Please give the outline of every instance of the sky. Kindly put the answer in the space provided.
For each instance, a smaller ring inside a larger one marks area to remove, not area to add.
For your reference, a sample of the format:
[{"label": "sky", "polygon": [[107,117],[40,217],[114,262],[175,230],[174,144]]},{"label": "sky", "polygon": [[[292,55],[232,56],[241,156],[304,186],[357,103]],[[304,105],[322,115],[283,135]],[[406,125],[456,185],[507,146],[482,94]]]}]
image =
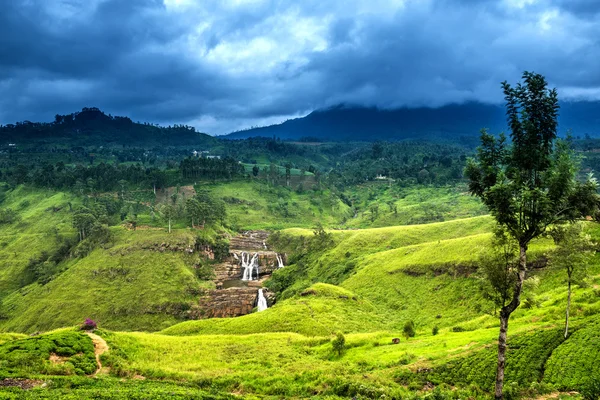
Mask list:
[{"label": "sky", "polygon": [[176,0],[0,0],[0,124],[25,120],[52,121],[56,113],[65,114],[96,106],[108,113],[159,124],[185,123],[210,134],[222,134],[248,127],[267,125],[305,115],[313,110],[343,103],[386,108],[433,106],[470,101],[502,103],[501,81],[517,82],[524,69],[544,74],[563,100],[600,100],[600,0]]}]

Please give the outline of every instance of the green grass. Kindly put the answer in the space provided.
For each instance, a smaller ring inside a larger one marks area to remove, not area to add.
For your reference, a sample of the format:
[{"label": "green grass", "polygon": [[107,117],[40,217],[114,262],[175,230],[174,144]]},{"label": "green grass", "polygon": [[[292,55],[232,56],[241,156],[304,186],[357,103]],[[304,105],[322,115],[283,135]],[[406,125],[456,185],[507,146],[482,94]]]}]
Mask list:
[{"label": "green grass", "polygon": [[[353,230],[330,230],[331,243],[315,247],[312,230],[314,205],[305,195],[287,191],[282,196],[298,204],[299,215],[286,220],[268,208],[282,194],[265,186],[253,204],[231,202],[230,217],[240,218],[245,227],[294,226],[273,239],[274,246],[289,253],[290,265],[276,272],[270,284],[282,289],[277,303],[265,311],[236,318],[184,321],[186,308],[198,298],[198,289],[213,285],[196,279],[192,266],[196,257],[181,250],[194,244],[196,232],[179,228],[170,235],[163,229],[126,230],[113,226],[114,243],[82,258],[65,261],[59,274],[46,285],[35,283],[23,287],[8,280],[2,302],[0,328],[4,331],[29,332],[79,324],[87,317],[98,320],[111,350],[103,356],[103,364],[110,367],[111,375],[97,380],[75,377],[51,378],[51,389],[32,389],[23,398],[80,397],[113,398],[166,398],[171,394],[176,398],[229,398],[233,395],[254,398],[391,398],[434,395],[421,390],[427,381],[441,385],[450,398],[486,398],[493,379],[498,322],[489,303],[483,300],[476,270],[480,251],[489,245],[493,220],[486,215],[426,224]],[[517,389],[533,395],[544,392],[547,383],[561,390],[578,390],[591,373],[598,373],[598,317],[600,310],[600,255],[596,255],[590,268],[591,278],[573,288],[572,335],[563,342],[561,335],[566,297],[565,272],[547,267],[530,273],[540,279],[540,285],[523,295],[535,297],[538,307],[521,307],[510,317],[507,383],[516,382]],[[46,227],[47,219],[69,233],[69,213],[61,211],[46,215],[48,207],[68,200],[54,193],[21,192],[33,200],[23,211],[23,230],[16,225],[0,227],[7,235],[24,233],[32,243],[18,258],[22,266],[3,267],[2,273],[18,275],[28,256],[51,246],[45,235],[35,236],[32,222],[40,218],[40,227]],[[18,334],[0,333],[0,360],[8,359],[2,349],[23,347],[36,360],[31,368],[14,363],[9,375],[38,378],[49,372],[47,357],[34,342],[45,343],[61,331],[31,338]],[[258,187],[254,181],[208,186],[222,198],[249,199]],[[530,246],[529,261],[551,253],[551,240],[539,239]],[[334,354],[331,341],[337,331],[346,335],[346,348],[342,355]],[[401,331],[407,320],[416,323],[416,338],[404,339]],[[17,389],[1,389],[0,398],[16,398]],[[592,237],[600,238],[600,227],[589,226]],[[330,225],[340,216],[328,209]],[[7,251],[0,249],[1,257],[12,257]],[[8,205],[19,203],[9,195]],[[459,204],[469,216],[473,210]],[[125,332],[133,329],[159,332]],[[434,326],[440,328],[437,335],[431,334]],[[400,344],[392,344],[392,338],[400,338]],[[11,237],[7,247],[17,245]],[[146,381],[131,379],[142,375]]]},{"label": "green grass", "polygon": [[[349,218],[344,225],[349,228],[363,228],[402,225],[410,225],[446,221],[487,214],[486,209],[479,200],[468,193],[466,186],[461,185],[444,187],[424,186],[401,187],[388,185],[384,182],[374,182],[355,187],[347,192],[357,210],[356,218]],[[372,208],[376,206],[376,211]],[[393,205],[395,209],[389,206]]]},{"label": "green grass", "polygon": [[[6,297],[3,302],[4,320],[0,320],[0,327],[6,331],[28,332],[48,330],[80,323],[86,318],[97,320],[101,326],[113,329],[158,330],[184,319],[187,311],[198,296],[198,290],[203,287],[211,287],[212,283],[200,281],[195,277],[192,266],[195,258],[185,252],[184,248],[193,242],[193,236],[185,230],[168,235],[160,231],[126,231],[117,227],[114,232],[118,245],[105,249],[97,249],[84,258],[69,260],[65,266],[66,270],[46,285],[35,283],[21,289]],[[164,243],[180,246],[178,251],[159,251]]]},{"label": "green grass", "polygon": [[225,200],[227,208],[229,224],[235,228],[248,229],[279,229],[291,227],[301,227],[310,228],[319,223],[328,226],[337,226],[342,219],[350,215],[349,208],[338,198],[332,195],[328,189],[316,192],[307,190],[300,193],[282,186],[272,187],[261,181],[237,181],[225,183],[205,183],[196,185],[196,189],[208,189],[217,197]]},{"label": "green grass", "polygon": [[71,226],[69,202],[74,207],[79,203],[73,196],[63,193],[45,190],[31,189],[21,186],[8,192],[0,207],[13,209],[19,213],[21,220],[15,223],[6,225],[0,225],[0,301],[4,297],[22,286],[25,267],[30,259],[44,251],[51,251],[57,244],[58,237],[74,235],[75,231]]},{"label": "green grass", "polygon": [[213,400],[234,399],[239,398],[233,395],[211,393],[209,390],[200,390],[197,385],[192,383],[176,382],[131,380],[125,380],[105,377],[92,379],[84,377],[52,377],[51,379],[45,378],[46,387],[39,387],[28,390],[23,390],[19,388],[0,388],[0,400],[41,400],[45,399],[52,400],[56,399],[69,400],[91,399],[122,400],[142,399],[149,400]]},{"label": "green grass", "polygon": [[160,333],[168,335],[225,334],[249,334],[269,332],[291,332],[309,336],[327,336],[338,331],[349,332],[366,332],[381,329],[387,325],[381,317],[376,315],[374,306],[367,300],[357,298],[352,292],[336,286],[319,283],[314,285],[303,294],[283,302],[274,307],[263,312],[250,314],[239,318],[229,318],[189,321],[178,324],[164,330]]}]

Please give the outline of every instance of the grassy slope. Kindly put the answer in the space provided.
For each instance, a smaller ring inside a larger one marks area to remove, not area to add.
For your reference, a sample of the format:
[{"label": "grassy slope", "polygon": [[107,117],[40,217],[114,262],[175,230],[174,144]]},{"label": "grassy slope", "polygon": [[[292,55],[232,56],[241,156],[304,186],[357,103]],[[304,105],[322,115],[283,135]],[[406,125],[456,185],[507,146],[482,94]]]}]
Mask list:
[{"label": "grassy slope", "polygon": [[[235,182],[196,185],[196,188],[209,189],[215,196],[226,199],[228,219],[232,225],[246,229],[280,229],[292,227],[302,227],[309,228],[314,226],[319,222],[326,226],[339,224],[343,217],[349,215],[349,208],[337,198],[331,197],[328,189],[315,194],[311,191],[305,191],[301,193],[282,187],[271,187],[261,181],[237,181]],[[281,202],[287,204],[288,213],[287,217],[278,206]]]},{"label": "grassy slope", "polygon": [[[359,210],[357,217],[346,221],[347,228],[362,228],[419,224],[451,220],[487,214],[486,209],[479,200],[468,193],[467,188],[461,185],[444,187],[420,186],[406,188],[392,187],[383,182],[372,182],[353,188],[349,193],[354,204]],[[372,215],[372,208],[374,204],[378,206],[376,215]],[[396,208],[395,212],[389,207],[392,203]]]},{"label": "grassy slope", "polygon": [[[191,379],[221,390],[279,396],[308,396],[312,394],[350,396],[362,393],[367,398],[376,398],[383,394],[391,396],[407,392],[404,383],[412,390],[423,388],[425,378],[439,382],[454,383],[461,388],[473,383],[484,389],[488,389],[494,362],[494,344],[498,332],[495,318],[475,313],[454,316],[466,332],[453,332],[450,326],[441,329],[438,335],[431,335],[430,326],[420,320],[420,312],[412,310],[411,317],[417,321],[417,336],[409,340],[402,339],[400,345],[391,345],[391,337],[401,337],[401,326],[396,326],[377,332],[372,332],[410,311],[387,312],[387,318],[378,319],[379,312],[365,296],[358,295],[358,300],[344,300],[356,305],[349,308],[340,308],[340,296],[352,296],[351,292],[330,285],[318,284],[313,287],[317,294],[287,300],[262,313],[229,320],[214,320],[179,324],[161,333],[170,335],[115,333],[107,339],[129,357],[121,360],[125,372],[156,378]],[[561,389],[576,389],[582,377],[596,368],[597,346],[596,321],[600,299],[596,288],[600,280],[600,258],[596,257],[591,271],[593,275],[589,286],[574,288],[573,323],[577,330],[567,341],[562,342],[561,335],[566,290],[562,282],[562,271],[547,270],[541,273],[543,282],[537,294],[542,306],[532,309],[520,308],[512,318],[509,334],[512,343],[507,362],[512,369],[508,377],[526,387],[542,378],[548,383],[557,383]],[[429,291],[414,290],[412,294],[427,313],[436,308],[445,316],[438,322],[442,323],[455,305],[435,299],[448,295],[442,290],[435,291],[435,297]],[[334,356],[329,338],[321,333],[342,328],[355,333],[347,334],[347,351],[341,358]],[[293,331],[311,329],[307,321],[321,318],[326,329],[314,325],[313,337],[276,331],[289,329]],[[455,280],[455,293],[465,288],[465,278],[446,278]],[[419,368],[433,368],[433,372],[423,376],[413,374]],[[305,300],[303,313],[293,309]],[[307,304],[316,306],[312,315],[305,309]],[[342,326],[335,317],[353,322]],[[329,301],[331,307],[316,308]],[[462,373],[455,368],[467,368]],[[571,374],[562,374],[566,368]],[[572,363],[563,365],[565,359]]]},{"label": "grassy slope", "polygon": [[214,334],[248,334],[266,332],[292,332],[310,336],[327,336],[337,331],[352,332],[366,332],[383,328],[387,324],[380,316],[376,315],[374,306],[367,300],[358,298],[351,292],[339,287],[322,283],[318,283],[313,286],[307,295],[293,298],[282,302],[275,307],[268,309],[263,312],[250,314],[239,318],[226,318],[184,322],[165,329],[161,333],[169,335],[188,335],[201,333]]},{"label": "grassy slope", "polygon": [[[489,242],[490,217],[478,217],[468,219],[416,226],[380,228],[356,231],[332,231],[336,245],[325,253],[312,265],[310,275],[315,278],[327,276],[340,263],[352,262],[358,264],[354,274],[342,282],[340,287],[318,283],[293,298],[280,302],[266,312],[233,319],[216,319],[184,322],[163,331],[168,334],[204,334],[237,333],[241,334],[286,331],[318,336],[339,331],[347,333],[385,330],[399,332],[407,320],[414,320],[419,332],[430,332],[434,325],[448,329],[458,325],[468,330],[484,325],[490,327],[496,325],[496,320],[485,313],[488,309],[481,299],[477,278],[460,274],[460,266],[476,264],[479,251]],[[541,240],[531,246],[531,256],[543,253],[550,245],[548,240]],[[307,230],[293,229],[290,234],[313,234]],[[556,286],[541,287],[552,292]]]},{"label": "grassy slope", "polygon": [[[24,269],[31,257],[37,255],[43,251],[50,251],[56,246],[56,235],[74,235],[75,231],[71,226],[71,221],[68,203],[76,205],[78,201],[68,194],[49,191],[43,191],[20,187],[8,193],[1,207],[16,210],[23,219],[19,222],[7,225],[0,225],[0,300],[7,295],[20,287]],[[60,211],[53,211],[51,207],[59,207]]]},{"label": "grassy slope", "polygon": [[51,329],[76,324],[88,317],[99,321],[104,327],[116,329],[153,330],[161,329],[180,320],[177,316],[198,296],[192,292],[207,283],[198,282],[191,267],[192,257],[181,251],[175,252],[169,251],[161,252],[151,249],[155,244],[170,243],[184,245],[193,242],[193,236],[185,230],[167,236],[161,231],[126,231],[120,228],[113,228],[117,245],[107,249],[97,249],[84,258],[67,261],[66,270],[46,285],[32,284],[4,298],[4,311],[8,318],[0,323],[4,330],[26,332]]},{"label": "grassy slope", "polygon": [[[487,244],[491,222],[488,216],[427,225],[333,232],[335,246],[322,254],[311,268],[311,276],[317,277],[349,261],[357,263],[353,273],[336,286],[319,283],[312,285],[305,296],[298,296],[280,302],[269,310],[239,318],[185,322],[168,328],[160,334],[138,333],[107,333],[106,337],[112,347],[106,363],[124,375],[142,374],[148,378],[190,379],[202,388],[228,392],[262,394],[283,397],[321,395],[380,397],[383,393],[391,396],[406,392],[406,388],[398,384],[398,377],[417,368],[440,368],[449,361],[473,354],[476,360],[480,352],[487,352],[497,336],[497,320],[486,314],[479,297],[475,278],[456,274],[456,266],[472,264],[477,260],[477,249]],[[568,354],[577,350],[583,365],[595,366],[596,328],[587,321],[600,312],[600,257],[596,256],[590,271],[593,277],[587,286],[574,287],[573,324],[581,329],[563,344],[557,344],[548,361],[547,380],[564,389],[576,389],[581,372],[571,376],[563,373],[561,364]],[[541,307],[532,309],[520,308],[512,317],[509,335],[561,329],[566,293],[563,272],[558,270],[537,271],[542,281],[536,293]],[[119,250],[137,260],[146,256],[150,262],[158,253],[140,249],[140,242],[150,243],[161,238],[162,233],[145,232],[120,233],[120,245],[108,250],[98,250],[89,257],[98,257],[86,267],[86,259],[74,263],[67,272],[82,272],[67,280],[87,278],[92,269],[118,265],[119,256],[107,252]],[[31,289],[30,301],[43,302],[49,308],[54,300],[63,306],[83,295],[64,298],[59,296],[62,285],[75,294],[78,286],[60,282],[60,277],[53,282],[57,289],[45,294],[42,287]],[[335,331],[347,332],[348,351],[341,357],[333,356],[329,335]],[[155,267],[149,279],[151,289],[145,298],[169,291],[171,283],[160,286],[165,274]],[[417,323],[417,337],[391,346],[391,337],[401,337],[402,324],[410,318]],[[104,296],[122,292],[134,297],[135,292],[123,292],[127,285],[119,279],[103,282],[101,286],[112,288]],[[549,247],[549,242],[542,240],[531,247],[532,255],[544,253]],[[172,268],[191,273],[183,260],[173,260]],[[136,319],[124,314],[113,326]],[[431,335],[432,324],[440,325],[440,335]],[[289,230],[293,234],[312,234],[311,230]],[[13,295],[10,304],[19,305],[18,296]],[[33,321],[34,311],[28,317],[25,306],[25,320]],[[468,332],[451,332],[456,325]],[[78,307],[91,305],[86,299]],[[7,335],[3,335],[0,340],[12,339]],[[600,236],[594,227],[593,236]]]}]

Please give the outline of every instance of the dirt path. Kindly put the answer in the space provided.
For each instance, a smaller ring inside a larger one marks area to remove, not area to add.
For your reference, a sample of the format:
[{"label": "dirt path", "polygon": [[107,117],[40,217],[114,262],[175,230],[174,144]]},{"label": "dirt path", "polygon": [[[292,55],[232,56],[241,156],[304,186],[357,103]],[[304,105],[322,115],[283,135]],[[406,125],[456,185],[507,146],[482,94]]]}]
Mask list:
[{"label": "dirt path", "polygon": [[109,349],[108,345],[104,339],[98,335],[90,332],[86,332],[88,336],[92,339],[94,346],[95,351],[95,355],[98,367],[92,376],[96,376],[102,369],[102,365],[100,360],[100,356]]}]

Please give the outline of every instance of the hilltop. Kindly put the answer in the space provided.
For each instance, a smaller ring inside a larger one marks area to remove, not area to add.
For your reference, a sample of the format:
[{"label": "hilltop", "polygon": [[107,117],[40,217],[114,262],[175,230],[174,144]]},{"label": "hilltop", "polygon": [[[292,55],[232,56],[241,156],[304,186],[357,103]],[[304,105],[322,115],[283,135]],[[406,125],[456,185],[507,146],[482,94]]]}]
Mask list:
[{"label": "hilltop", "polygon": [[0,126],[0,141],[25,146],[35,143],[51,142],[55,145],[84,146],[118,145],[129,146],[141,145],[147,148],[160,145],[205,145],[213,145],[217,141],[210,136],[196,131],[194,127],[183,125],[177,125],[165,127],[147,123],[134,122],[129,117],[108,115],[96,107],[84,107],[81,111],[63,115],[56,114],[54,122],[38,122],[24,121]]}]

